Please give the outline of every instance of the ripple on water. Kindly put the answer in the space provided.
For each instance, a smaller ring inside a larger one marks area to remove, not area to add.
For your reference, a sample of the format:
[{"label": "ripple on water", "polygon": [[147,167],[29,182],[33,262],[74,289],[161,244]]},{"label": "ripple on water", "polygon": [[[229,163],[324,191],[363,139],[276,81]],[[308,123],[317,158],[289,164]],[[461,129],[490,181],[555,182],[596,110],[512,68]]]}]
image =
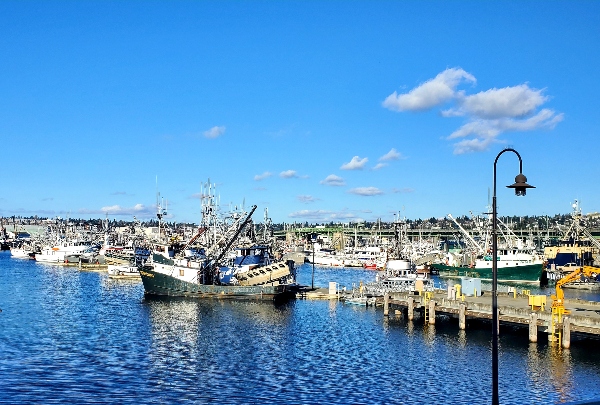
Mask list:
[{"label": "ripple on water", "polygon": [[[384,320],[380,309],[349,306],[337,302],[297,300],[278,307],[268,303],[144,299],[141,282],[110,280],[105,274],[80,272],[76,269],[15,260],[0,252],[0,376],[0,403],[80,404],[95,403],[135,404],[217,403],[222,404],[365,404],[488,403],[491,384],[489,331],[486,326],[459,332],[455,320],[439,320],[434,327],[393,317]],[[547,345],[528,345],[525,333],[501,334],[500,387],[502,403],[558,402],[599,397],[600,389],[589,382],[599,380],[598,357],[593,344],[577,341],[571,350],[559,354]],[[316,286],[326,286],[330,280],[349,286],[375,276],[371,271],[340,269],[315,269]],[[312,267],[303,266],[300,271],[303,284],[310,284]]]}]

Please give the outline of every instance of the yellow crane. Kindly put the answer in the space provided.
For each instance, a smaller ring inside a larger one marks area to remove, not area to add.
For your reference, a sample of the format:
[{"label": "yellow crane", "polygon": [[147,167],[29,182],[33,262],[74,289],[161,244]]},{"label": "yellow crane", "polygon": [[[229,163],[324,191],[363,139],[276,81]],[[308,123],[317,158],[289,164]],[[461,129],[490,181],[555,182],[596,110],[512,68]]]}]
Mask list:
[{"label": "yellow crane", "polygon": [[563,277],[556,282],[555,288],[556,294],[551,296],[552,300],[551,335],[551,340],[555,342],[560,342],[562,335],[562,330],[561,328],[563,315],[567,315],[571,311],[564,309],[564,293],[562,287],[564,285],[579,280],[582,275],[595,279],[600,272],[600,268],[589,266],[582,266]]}]

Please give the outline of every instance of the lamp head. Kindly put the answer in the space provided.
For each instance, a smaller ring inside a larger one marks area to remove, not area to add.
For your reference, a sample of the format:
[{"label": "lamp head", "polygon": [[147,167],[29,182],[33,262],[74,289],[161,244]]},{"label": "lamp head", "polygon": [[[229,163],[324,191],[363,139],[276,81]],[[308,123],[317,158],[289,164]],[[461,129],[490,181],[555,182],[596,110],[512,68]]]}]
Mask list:
[{"label": "lamp head", "polygon": [[506,187],[515,189],[515,194],[518,196],[525,196],[526,194],[526,190],[529,188],[535,188],[535,187],[528,184],[527,185],[527,180],[526,176],[521,173],[515,177],[515,183],[509,186]]}]

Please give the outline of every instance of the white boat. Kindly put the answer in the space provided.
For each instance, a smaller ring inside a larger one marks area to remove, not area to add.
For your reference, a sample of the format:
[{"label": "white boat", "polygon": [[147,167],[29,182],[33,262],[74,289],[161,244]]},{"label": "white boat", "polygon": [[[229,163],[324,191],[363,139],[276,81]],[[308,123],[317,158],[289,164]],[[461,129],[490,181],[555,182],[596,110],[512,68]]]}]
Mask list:
[{"label": "white boat", "polygon": [[387,262],[385,267],[385,271],[377,275],[375,283],[370,283],[365,286],[365,291],[375,295],[382,295],[386,293],[397,292],[407,292],[412,293],[416,292],[433,291],[435,288],[433,280],[429,278],[427,273],[418,273],[411,262],[405,259],[394,259]]},{"label": "white boat", "polygon": [[108,274],[109,278],[118,279],[141,279],[138,266],[133,265],[108,265]]},{"label": "white boat", "polygon": [[64,263],[66,255],[74,255],[81,254],[91,246],[87,243],[83,242],[66,242],[51,246],[45,246],[40,253],[35,253],[35,260],[40,262],[53,263]]},{"label": "white boat", "polygon": [[33,252],[34,251],[24,248],[15,248],[11,247],[10,250],[11,257],[21,259],[29,259],[32,257],[30,256]]},{"label": "white boat", "polygon": [[358,297],[351,297],[345,300],[346,304],[362,306],[374,306],[376,302],[376,298],[374,297],[360,296]]},{"label": "white boat", "polygon": [[306,259],[308,263],[314,263],[316,265],[330,267],[363,267],[363,263],[347,254],[330,249],[324,249],[317,242],[315,245],[315,251],[305,251]]},{"label": "white boat", "polygon": [[383,247],[379,246],[364,246],[366,247],[354,248],[351,252],[351,256],[360,263],[361,263],[363,267],[370,269],[384,269],[388,258],[387,253]]},{"label": "white boat", "polygon": [[308,252],[306,257],[307,257],[309,263],[314,263],[316,265],[330,267],[344,267],[345,265],[344,258],[335,254],[335,252],[331,252],[326,250],[320,250],[313,253]]},{"label": "white boat", "polygon": [[590,280],[588,281],[582,281],[569,283],[562,286],[563,289],[573,289],[593,291],[599,291],[600,289],[600,281]]},{"label": "white boat", "polygon": [[435,289],[433,280],[428,278],[424,275],[411,274],[411,275],[399,277],[389,277],[382,280],[377,283],[367,285],[367,289],[370,291],[376,291],[384,293],[397,292],[406,292],[413,293],[417,292],[434,291]]},{"label": "white boat", "polygon": [[386,275],[391,277],[392,276],[396,276],[398,277],[403,276],[407,276],[410,274],[414,273],[410,261],[402,259],[394,259],[387,262],[385,267]]}]

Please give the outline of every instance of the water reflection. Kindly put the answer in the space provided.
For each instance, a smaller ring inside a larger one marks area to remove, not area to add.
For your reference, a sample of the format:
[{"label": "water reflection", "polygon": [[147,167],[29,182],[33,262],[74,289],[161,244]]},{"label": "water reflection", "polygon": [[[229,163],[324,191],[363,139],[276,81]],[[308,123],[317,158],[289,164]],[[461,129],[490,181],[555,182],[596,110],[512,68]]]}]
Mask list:
[{"label": "water reflection", "polygon": [[435,342],[436,337],[436,333],[435,324],[425,324],[423,328],[423,335],[424,341],[427,345],[431,347]]},{"label": "water reflection", "polygon": [[[456,319],[436,319],[435,326],[425,325],[421,316],[411,322],[402,316],[384,317],[380,308],[350,306],[336,301],[295,301],[280,307],[267,303],[185,300],[144,300],[142,284],[108,279],[105,275],[25,262],[12,262],[0,253],[0,309],[0,402],[7,403],[205,403],[318,404],[449,403],[488,403],[491,385],[489,324],[470,323],[467,331],[459,331]],[[506,331],[501,335],[500,360],[500,391],[502,404],[550,403],[599,397],[600,389],[593,383],[600,379],[596,342],[575,341],[570,351],[558,351],[544,343],[527,345],[527,331]],[[351,281],[356,273],[340,271],[336,274]],[[323,271],[319,278],[330,282],[333,273]]]},{"label": "water reflection", "polygon": [[530,343],[528,348],[527,363],[527,374],[532,384],[532,388],[539,390],[538,395],[542,395],[547,391],[552,391],[558,400],[558,402],[566,402],[574,400],[574,385],[573,366],[570,351],[558,349],[557,347],[551,346],[545,344],[541,345],[534,343]]},{"label": "water reflection", "polygon": [[457,335],[457,341],[459,345],[459,347],[463,349],[466,347],[467,343],[467,335],[466,330],[463,330],[459,329]]},{"label": "water reflection", "polygon": [[406,323],[406,330],[409,337],[412,337],[414,333],[414,321],[410,320],[409,319]]},{"label": "water reflection", "polygon": [[571,358],[569,350],[562,350],[555,347],[549,347],[547,351],[551,373],[552,374],[550,379],[553,389],[558,395],[560,402],[564,402],[572,400],[572,392],[573,386]]}]

